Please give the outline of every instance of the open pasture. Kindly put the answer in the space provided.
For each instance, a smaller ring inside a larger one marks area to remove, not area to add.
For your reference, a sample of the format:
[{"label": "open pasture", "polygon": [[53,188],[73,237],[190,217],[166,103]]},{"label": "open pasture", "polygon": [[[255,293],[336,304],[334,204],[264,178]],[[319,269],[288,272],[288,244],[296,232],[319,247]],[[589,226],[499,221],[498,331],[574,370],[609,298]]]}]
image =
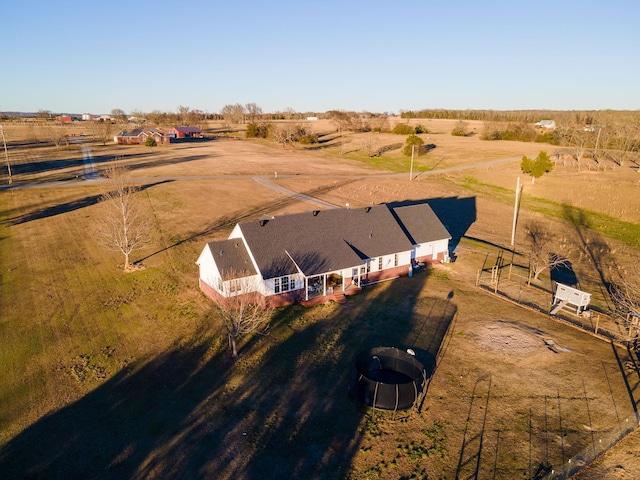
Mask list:
[{"label": "open pasture", "polygon": [[[373,162],[355,150],[363,134],[348,137],[354,150],[344,152],[330,128],[322,148],[284,150],[269,143],[219,138],[154,148],[88,143],[97,174],[118,156],[139,180],[145,208],[154,225],[151,246],[133,257],[146,268],[125,275],[119,267],[121,257],[98,246],[93,232],[103,186],[99,177],[86,180],[82,145],[29,147],[15,145],[8,151],[15,160],[14,188],[0,191],[0,263],[2,316],[0,326],[0,469],[10,477],[85,478],[257,478],[440,478],[530,478],[540,472],[569,470],[568,460],[597,451],[601,443],[636,425],[638,373],[628,352],[535,313],[505,303],[474,288],[475,272],[487,251],[509,243],[513,192],[521,155],[535,155],[544,145],[450,137],[442,120],[428,135],[437,147],[419,160],[415,178],[409,182],[406,158],[393,151]],[[230,360],[225,336],[197,287],[197,256],[206,241],[225,238],[237,221],[315,208],[253,182],[253,176],[265,176],[287,188],[352,208],[383,202],[429,198],[454,237],[458,261],[414,276],[368,288],[344,304],[278,310],[268,335],[244,339],[238,361]],[[607,226],[638,222],[637,174],[631,167],[584,173],[565,166],[524,187],[523,218],[542,218],[564,237],[584,289],[600,289],[592,257],[584,253],[587,238],[607,245],[607,263],[631,265],[638,248],[594,224],[572,223],[561,215],[564,205],[612,218]],[[382,344],[414,348],[431,371],[428,391],[420,410],[401,420],[362,409],[348,398],[347,386],[358,351]],[[433,170],[466,165],[468,170],[431,174]],[[512,162],[486,167],[485,161],[514,157]],[[384,134],[375,138],[381,145],[399,141]],[[548,339],[567,350],[549,349]]]}]

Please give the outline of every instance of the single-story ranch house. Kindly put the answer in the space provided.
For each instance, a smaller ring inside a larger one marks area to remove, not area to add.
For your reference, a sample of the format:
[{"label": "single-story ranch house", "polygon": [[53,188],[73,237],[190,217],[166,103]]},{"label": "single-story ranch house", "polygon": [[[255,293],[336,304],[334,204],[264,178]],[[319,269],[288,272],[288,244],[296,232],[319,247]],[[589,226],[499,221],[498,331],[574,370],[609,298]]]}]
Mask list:
[{"label": "single-story ranch house", "polygon": [[201,129],[197,127],[185,126],[176,126],[169,130],[168,135],[169,135],[175,138],[201,138],[202,134]]},{"label": "single-story ranch house", "polygon": [[447,261],[450,235],[427,203],[395,206],[384,204],[364,208],[317,210],[310,212],[273,217],[237,224],[227,240],[215,241],[206,244],[198,259],[200,289],[213,300],[252,292],[259,293],[264,304],[272,307],[298,302],[313,304],[342,297],[360,290],[363,286],[382,280],[412,274],[414,268],[435,262]]},{"label": "single-story ranch house", "polygon": [[170,143],[170,138],[167,136],[160,130],[152,128],[137,128],[129,131],[123,130],[117,133],[114,137],[114,142],[118,144],[144,144],[149,137],[153,137],[157,144],[166,144]]}]

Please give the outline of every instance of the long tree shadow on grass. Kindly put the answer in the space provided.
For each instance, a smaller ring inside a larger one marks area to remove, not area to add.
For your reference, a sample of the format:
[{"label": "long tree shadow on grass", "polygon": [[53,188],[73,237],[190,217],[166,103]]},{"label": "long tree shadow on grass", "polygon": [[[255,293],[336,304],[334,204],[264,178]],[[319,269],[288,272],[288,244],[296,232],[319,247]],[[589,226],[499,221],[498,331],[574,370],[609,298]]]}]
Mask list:
[{"label": "long tree shadow on grass", "polygon": [[415,343],[419,351],[435,353],[455,312],[455,306],[445,298],[418,299],[429,275],[422,274],[370,287],[344,305],[319,306],[308,311],[297,305],[276,312],[269,337],[253,337],[241,346],[241,357],[233,363],[226,349],[210,355],[215,338],[199,334],[194,341],[120,373],[73,404],[49,414],[9,441],[0,451],[0,470],[6,478],[263,478],[344,478],[364,434],[361,428],[362,411],[348,396],[347,389],[357,351],[381,345],[403,346]]},{"label": "long tree shadow on grass", "polygon": [[579,246],[582,251],[590,262],[597,274],[599,279],[603,297],[606,301],[610,301],[610,294],[611,282],[607,275],[606,271],[611,261],[611,248],[607,243],[595,230],[591,229],[591,223],[589,219],[581,210],[565,204],[563,207],[563,217],[572,225],[579,240]]},{"label": "long tree shadow on grass", "polygon": [[[362,408],[348,396],[348,385],[355,372],[354,360],[360,351],[379,346],[413,347],[432,374],[436,355],[456,308],[445,299],[420,299],[420,292],[429,276],[425,274],[363,288],[362,293],[341,306],[320,306],[312,311],[318,317],[312,324],[305,323],[306,316],[300,315],[303,307],[294,307],[281,311],[275,322],[279,328],[289,332],[287,340],[265,351],[261,366],[267,378],[258,382],[253,404],[255,419],[245,424],[242,429],[256,446],[256,452],[236,470],[231,466],[224,471],[224,476],[250,478],[344,478],[365,433],[361,430]],[[223,464],[234,464],[234,453],[229,453]]]},{"label": "long tree shadow on grass", "polygon": [[177,165],[204,159],[215,158],[215,154],[162,157],[158,158],[157,151],[130,153],[123,151],[122,156],[113,153],[92,155],[87,159],[83,157],[82,152],[66,158],[54,159],[34,159],[30,158],[26,161],[11,163],[12,173],[15,184],[21,184],[21,176],[39,174],[38,182],[79,180],[96,177],[86,177],[86,165],[90,162],[92,169],[101,170],[108,168],[109,164],[119,158],[130,170],[142,170],[146,168],[155,168],[170,165]]},{"label": "long tree shadow on grass", "polygon": [[[15,225],[27,223],[31,221],[52,217],[77,210],[97,204],[100,200],[102,194],[97,194],[83,197],[68,202],[55,205],[34,210],[27,213],[18,214],[11,217],[11,213],[6,214],[8,220],[2,220],[9,225]],[[140,186],[139,191],[143,191],[152,187],[165,183],[170,183],[172,180],[164,180],[154,183],[150,183]]]},{"label": "long tree shadow on grass", "polygon": [[[54,178],[57,180],[66,180],[75,178],[77,175],[81,175],[84,170],[85,161],[83,157],[82,152],[78,151],[78,154],[66,158],[54,159],[30,159],[25,162],[21,162],[11,163],[12,175],[18,180],[21,175],[42,173],[46,172],[53,173],[60,170],[75,168],[78,170],[64,173],[62,178]],[[91,156],[91,161],[97,166],[113,161],[116,158],[114,154],[99,155]],[[126,156],[130,159],[139,159],[147,157],[152,153],[134,153]]]}]

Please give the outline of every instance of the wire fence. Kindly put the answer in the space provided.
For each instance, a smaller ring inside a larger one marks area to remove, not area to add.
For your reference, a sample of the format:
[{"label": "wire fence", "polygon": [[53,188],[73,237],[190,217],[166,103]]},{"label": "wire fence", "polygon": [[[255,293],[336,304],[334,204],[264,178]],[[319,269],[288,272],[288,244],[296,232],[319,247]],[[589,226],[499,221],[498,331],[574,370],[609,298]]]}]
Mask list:
[{"label": "wire fence", "polygon": [[[501,298],[529,309],[548,315],[555,320],[580,329],[604,340],[614,342],[631,350],[637,335],[636,329],[627,325],[622,319],[607,312],[590,309],[584,312],[563,309],[552,315],[550,314],[554,301],[553,281],[547,288],[538,282],[531,282],[529,268],[514,264],[513,257],[505,259],[502,249],[494,256],[487,255],[483,268],[477,272],[476,286]],[[577,454],[567,459],[563,455],[552,462],[548,461],[539,463],[537,468],[530,468],[529,474],[530,478],[543,480],[562,480],[571,478],[628,435],[638,428],[640,419],[637,409],[635,417],[618,419],[618,426],[608,431],[591,431],[588,445]],[[638,364],[634,365],[640,375],[640,358]],[[565,434],[560,430],[557,434],[561,437]],[[625,368],[621,363],[620,368]]]},{"label": "wire fence", "polygon": [[[531,276],[528,268],[513,263],[511,259],[505,259],[501,250],[495,257],[487,257],[484,267],[479,270],[477,275],[476,286],[521,306],[549,315],[554,302],[553,282],[547,287],[538,282],[531,282]],[[624,320],[612,313],[596,309],[592,307],[584,312],[572,311],[567,307],[551,315],[555,320],[575,327],[605,340],[612,341],[624,346],[632,345],[637,336],[636,328],[629,328]]]},{"label": "wire fence", "polygon": [[[570,458],[561,466],[553,468],[547,466],[542,475],[533,478],[544,480],[566,480],[571,478],[589,465],[595,460],[623,439],[637,428],[637,423],[628,426],[628,428],[618,429],[608,432],[592,432],[591,444],[579,453]],[[633,423],[631,419],[627,419],[626,424]]]}]

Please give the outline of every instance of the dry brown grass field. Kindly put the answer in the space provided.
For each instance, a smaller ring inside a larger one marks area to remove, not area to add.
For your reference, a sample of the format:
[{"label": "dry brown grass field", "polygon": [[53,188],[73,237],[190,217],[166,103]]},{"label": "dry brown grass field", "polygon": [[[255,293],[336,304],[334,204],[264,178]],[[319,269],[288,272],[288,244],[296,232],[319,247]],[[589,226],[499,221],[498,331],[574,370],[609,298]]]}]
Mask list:
[{"label": "dry brown grass field", "polygon": [[[206,139],[151,148],[87,142],[61,146],[22,144],[34,139],[30,127],[5,125],[14,184],[8,189],[6,167],[0,173],[0,283],[1,287],[0,356],[0,469],[7,478],[530,478],[562,474],[602,451],[602,445],[637,425],[638,360],[623,348],[496,297],[475,287],[476,273],[488,256],[509,245],[516,177],[523,177],[524,191],[516,248],[523,242],[522,225],[534,219],[556,233],[559,246],[570,259],[582,289],[593,292],[596,308],[610,308],[601,281],[616,269],[634,267],[640,246],[627,230],[640,222],[640,179],[635,166],[578,169],[569,161],[532,183],[520,173],[520,158],[558,149],[544,144],[480,141],[481,124],[470,122],[475,136],[451,137],[452,121],[421,120],[430,132],[420,136],[437,147],[415,160],[413,180],[409,179],[409,160],[396,148],[374,159],[362,154],[362,145],[371,142],[378,148],[403,142],[404,137],[390,134],[337,134],[329,122],[309,123],[321,136],[319,145],[284,149],[274,144],[220,135],[220,125],[210,124]],[[256,183],[257,175],[287,189],[351,208],[392,201],[428,200],[454,235],[456,262],[366,289],[343,305],[285,308],[276,312],[268,335],[243,339],[239,360],[230,359],[225,336],[198,289],[196,260],[206,241],[225,238],[237,221],[318,208]],[[388,344],[414,348],[429,369],[428,391],[420,408],[401,418],[359,407],[346,394],[355,356],[362,349]],[[101,214],[102,172],[117,157],[143,186],[139,194],[153,226],[151,246],[133,256],[145,268],[124,274],[121,257],[98,246],[94,220]],[[633,453],[640,442],[633,433],[578,478],[638,478],[640,462]],[[83,127],[65,126],[80,139]],[[91,150],[91,161],[83,160],[83,145]],[[564,349],[549,349],[549,339]]]}]

